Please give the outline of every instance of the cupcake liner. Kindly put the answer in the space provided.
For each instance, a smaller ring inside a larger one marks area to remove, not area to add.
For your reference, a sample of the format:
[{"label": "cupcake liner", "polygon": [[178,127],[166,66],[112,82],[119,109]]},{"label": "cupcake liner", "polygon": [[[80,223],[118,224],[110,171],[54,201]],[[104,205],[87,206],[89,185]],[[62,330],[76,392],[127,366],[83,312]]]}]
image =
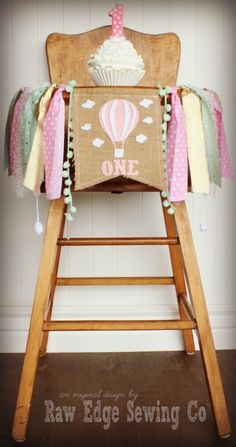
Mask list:
[{"label": "cupcake liner", "polygon": [[140,71],[112,69],[106,69],[99,68],[95,69],[91,69],[90,74],[92,78],[96,85],[103,86],[133,86],[137,85],[139,81],[144,77],[145,71]]}]

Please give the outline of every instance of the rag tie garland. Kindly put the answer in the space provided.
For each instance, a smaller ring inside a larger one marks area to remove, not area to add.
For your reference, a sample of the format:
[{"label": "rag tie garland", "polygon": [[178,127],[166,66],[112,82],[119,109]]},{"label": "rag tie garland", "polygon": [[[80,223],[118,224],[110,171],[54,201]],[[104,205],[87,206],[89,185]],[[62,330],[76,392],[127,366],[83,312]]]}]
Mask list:
[{"label": "rag tie garland", "polygon": [[56,88],[56,84],[52,84],[46,91],[42,96],[39,103],[38,110],[38,121],[32,145],[31,151],[29,157],[24,180],[24,184],[27,188],[36,193],[40,193],[40,188],[42,183],[44,179],[44,156],[45,150],[44,145],[43,122],[48,110],[51,98],[55,88]]},{"label": "rag tie garland", "polygon": [[62,84],[55,93],[50,104],[47,114],[43,122],[44,148],[46,192],[48,200],[58,199],[61,195],[62,181],[62,174],[64,151],[64,138],[65,116],[65,103],[62,94],[66,87]]},{"label": "rag tie garland", "polygon": [[187,147],[185,127],[184,115],[180,99],[178,95],[178,90],[175,86],[171,91],[171,119],[168,126],[167,141],[167,164],[168,182],[169,200],[172,202],[184,200],[187,192],[188,170],[187,151]]},{"label": "rag tie garland", "polygon": [[14,109],[16,102],[19,98],[23,90],[24,89],[19,89],[13,97],[10,104],[5,128],[5,132],[4,151],[4,155],[3,168],[4,170],[8,168],[9,172],[9,175],[11,175],[10,169],[9,158],[10,139],[11,137],[11,126],[13,117]]},{"label": "rag tie garland", "polygon": [[207,96],[207,92],[204,92],[204,90],[201,90],[194,86],[191,85],[186,88],[188,89],[190,87],[193,92],[199,97],[201,105],[201,114],[203,126],[205,145],[209,177],[210,182],[215,184],[221,188],[221,178],[220,161],[220,157],[217,140],[217,129],[216,125],[214,121],[214,116],[211,104]]},{"label": "rag tie garland", "polygon": [[43,85],[38,87],[30,92],[29,96],[23,105],[20,118],[21,136],[22,158],[23,172],[25,173],[26,168],[28,163],[29,156],[31,152],[32,146],[33,141],[37,125],[38,105],[41,98],[44,93],[49,87],[49,83],[44,83]]},{"label": "rag tie garland", "polygon": [[[71,81],[66,87],[62,84],[58,86],[46,83],[35,89],[23,88],[16,93],[10,104],[5,133],[5,145],[4,168],[8,168],[9,175],[14,177],[17,194],[22,195],[24,190],[23,185],[38,194],[45,175],[45,185],[47,198],[51,200],[59,198],[62,192],[62,182],[64,178],[64,200],[67,207],[66,220],[73,220],[73,214],[77,211],[72,202],[70,167],[73,161],[72,97],[75,81]],[[167,191],[162,191],[163,205],[168,208],[167,213],[174,214],[174,203],[185,199],[188,186],[188,169],[190,172],[192,192],[209,192],[211,182],[221,187],[221,177],[234,178],[225,133],[220,102],[216,94],[208,90],[201,90],[193,86],[171,87],[164,88],[158,85],[158,93],[164,102],[163,111],[162,137],[167,187]],[[70,94],[67,139],[67,153],[64,161],[65,104],[63,94],[65,90]]]},{"label": "rag tie garland", "polygon": [[220,104],[220,101],[216,94],[208,90],[204,90],[204,93],[210,102],[211,106],[212,114],[215,124],[217,135],[218,146],[219,150],[220,162],[221,177],[224,177],[233,180],[235,179],[229,155],[229,152],[226,137],[223,120],[222,112],[222,108]]},{"label": "rag tie garland", "polygon": [[185,118],[186,132],[188,151],[188,157],[190,170],[192,189],[193,192],[199,192],[208,194],[210,190],[210,182],[207,162],[205,142],[201,110],[201,105],[199,97],[192,92],[191,93],[183,96],[183,106]]},{"label": "rag tie garland", "polygon": [[21,119],[21,113],[23,109],[24,105],[28,98],[30,94],[30,90],[28,88],[24,88],[21,92],[20,96],[16,101],[12,118],[11,127],[10,139],[9,154],[8,161],[9,159],[9,174],[13,176],[17,196],[21,197],[24,195],[22,185],[23,181],[23,160],[22,156],[21,133],[21,127],[20,123]]}]

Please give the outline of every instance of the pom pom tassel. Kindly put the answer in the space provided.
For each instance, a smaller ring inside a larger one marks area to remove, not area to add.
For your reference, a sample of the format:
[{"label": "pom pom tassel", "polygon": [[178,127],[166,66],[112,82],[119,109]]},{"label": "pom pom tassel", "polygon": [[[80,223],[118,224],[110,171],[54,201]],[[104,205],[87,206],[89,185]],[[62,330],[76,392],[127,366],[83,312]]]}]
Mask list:
[{"label": "pom pom tassel", "polygon": [[73,90],[76,85],[76,81],[72,79],[66,87],[66,91],[70,94],[69,105],[68,122],[67,145],[67,158],[63,165],[63,169],[62,176],[64,180],[65,187],[63,191],[64,197],[64,202],[67,206],[67,211],[65,215],[67,221],[72,222],[73,220],[73,215],[77,212],[76,208],[73,204],[71,189],[72,181],[70,178],[70,171],[71,161],[73,157],[73,135],[72,112],[72,100]]},{"label": "pom pom tassel", "polygon": [[201,222],[200,223],[200,228],[201,232],[206,232],[208,230],[208,226],[207,222],[203,221]]},{"label": "pom pom tassel", "polygon": [[36,201],[36,221],[34,225],[35,232],[39,235],[40,235],[43,233],[44,227],[43,229],[43,225],[40,221],[39,216],[39,207],[38,198],[40,194],[41,193],[34,193]]},{"label": "pom pom tassel", "polygon": [[42,234],[44,229],[42,223],[38,221],[36,221],[34,225],[35,232],[39,235]]}]

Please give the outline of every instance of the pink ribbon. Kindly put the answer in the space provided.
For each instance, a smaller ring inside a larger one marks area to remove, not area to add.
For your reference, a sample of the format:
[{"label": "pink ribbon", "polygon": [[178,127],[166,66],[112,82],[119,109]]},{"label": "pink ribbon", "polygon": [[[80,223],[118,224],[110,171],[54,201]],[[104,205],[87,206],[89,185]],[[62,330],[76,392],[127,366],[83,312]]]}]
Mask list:
[{"label": "pink ribbon", "polygon": [[64,151],[64,137],[65,115],[65,105],[62,93],[65,89],[65,87],[62,83],[52,98],[46,117],[43,122],[44,151],[45,165],[45,173],[46,195],[49,200],[57,199],[61,196],[63,163]]},{"label": "pink ribbon", "polygon": [[184,113],[182,107],[181,101],[178,95],[177,87],[172,87],[171,104],[172,108],[171,113],[171,119],[168,126],[167,139],[167,165],[169,200],[175,202],[184,200],[187,192],[188,172],[187,149],[187,145],[185,129]]},{"label": "pink ribbon", "polygon": [[216,128],[218,144],[220,160],[221,176],[233,180],[235,179],[229,155],[228,145],[227,143],[223,120],[222,113],[222,109],[216,95],[212,92],[206,89],[204,92],[210,102],[211,106],[212,113]]}]

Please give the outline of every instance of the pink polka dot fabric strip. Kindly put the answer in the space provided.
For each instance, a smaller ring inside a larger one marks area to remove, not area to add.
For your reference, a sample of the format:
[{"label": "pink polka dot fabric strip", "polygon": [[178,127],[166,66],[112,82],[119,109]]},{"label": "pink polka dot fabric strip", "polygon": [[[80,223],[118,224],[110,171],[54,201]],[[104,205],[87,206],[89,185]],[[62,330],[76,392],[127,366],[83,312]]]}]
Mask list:
[{"label": "pink polka dot fabric strip", "polygon": [[177,87],[172,87],[171,104],[172,107],[171,112],[171,119],[168,126],[167,139],[167,175],[168,181],[169,201],[174,202],[184,200],[187,192],[188,171],[187,150],[187,143],[186,139],[184,115],[180,99],[177,92]]},{"label": "pink polka dot fabric strip", "polygon": [[213,118],[215,123],[217,134],[218,143],[220,159],[221,176],[229,179],[234,180],[235,178],[230,160],[228,146],[225,131],[222,114],[222,109],[216,94],[208,90],[203,91],[211,103]]},{"label": "pink polka dot fabric strip", "polygon": [[45,173],[46,195],[49,200],[57,199],[61,196],[62,182],[63,159],[64,153],[64,137],[65,115],[65,105],[62,93],[66,88],[62,84],[54,95],[50,104],[48,112],[43,122],[44,149],[45,165]]}]

